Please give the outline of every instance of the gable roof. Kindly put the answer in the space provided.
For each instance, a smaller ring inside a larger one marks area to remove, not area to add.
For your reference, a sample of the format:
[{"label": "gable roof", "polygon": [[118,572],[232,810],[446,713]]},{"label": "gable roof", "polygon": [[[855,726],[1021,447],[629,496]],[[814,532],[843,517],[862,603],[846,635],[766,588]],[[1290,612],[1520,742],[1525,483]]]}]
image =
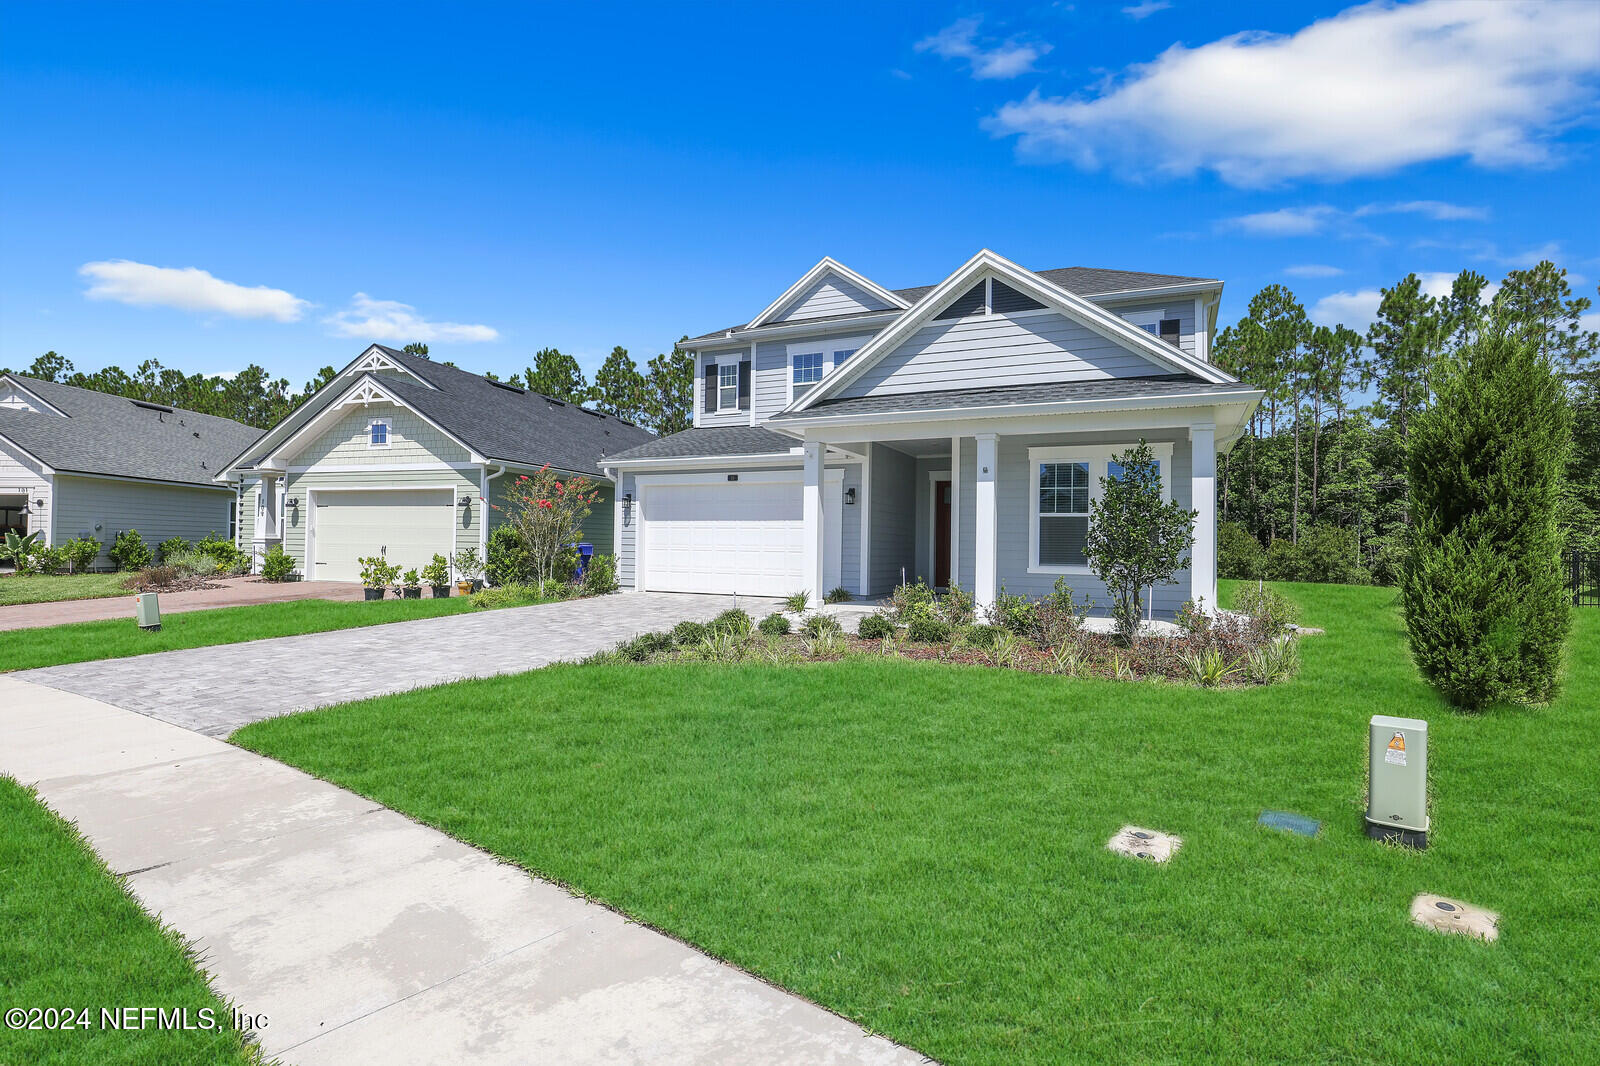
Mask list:
[{"label": "gable roof", "polygon": [[626,462],[644,459],[785,455],[799,446],[794,439],[764,428],[743,426],[739,427],[696,427],[657,439],[608,457],[608,462]]},{"label": "gable roof", "polygon": [[904,309],[910,306],[911,301],[898,294],[886,289],[828,256],[826,256],[792,285],[770,305],[748,323],[746,328],[757,328],[775,317],[797,298],[829,273],[838,276],[868,293],[879,298],[892,309]]},{"label": "gable roof", "polygon": [[[1078,266],[1033,271],[1032,274],[1078,296],[1096,298],[1125,293],[1132,297],[1145,290],[1162,290],[1180,287],[1200,289],[1222,287],[1220,279]],[[923,285],[886,291],[898,302],[888,310],[858,312],[805,320],[807,325],[834,322],[848,324],[853,321],[897,315],[922,299],[937,286]],[[690,346],[703,342],[727,340],[758,327],[787,301],[793,298],[819,268],[815,267],[763,313],[749,323],[729,327],[687,339],[679,344]]]},{"label": "gable roof", "polygon": [[229,419],[188,410],[138,402],[120,396],[8,373],[9,378],[61,414],[0,407],[0,435],[56,472],[122,477],[214,487],[213,479],[234,455],[260,435],[260,429]]},{"label": "gable roof", "polygon": [[363,358],[375,348],[410,378],[364,373],[340,387],[331,383],[294,415],[258,439],[233,466],[249,470],[338,400],[367,381],[413,410],[489,462],[533,466],[548,464],[557,469],[587,474],[599,474],[601,458],[654,439],[653,433],[617,417],[491,381],[483,376],[375,344],[364,351]]},{"label": "gable roof", "polygon": [[936,286],[928,290],[920,300],[869,341],[843,366],[824,376],[820,384],[789,405],[787,411],[803,411],[834,395],[891,352],[978,279],[991,275],[1153,363],[1156,368],[1214,383],[1231,383],[1237,380],[1211,364],[1190,355],[1077,294],[1071,292],[985,248]]}]

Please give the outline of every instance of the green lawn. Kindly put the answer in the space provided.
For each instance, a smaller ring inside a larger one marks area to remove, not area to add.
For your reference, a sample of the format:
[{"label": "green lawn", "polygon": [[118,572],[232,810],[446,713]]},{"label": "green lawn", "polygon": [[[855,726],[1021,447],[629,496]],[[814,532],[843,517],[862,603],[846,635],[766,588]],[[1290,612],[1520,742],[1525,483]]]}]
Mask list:
[{"label": "green lawn", "polygon": [[[231,1013],[196,969],[180,939],[144,913],[72,828],[35,800],[28,789],[0,775],[0,1008],[90,1007],[90,1028],[76,1031],[31,1031],[0,1027],[0,1062],[67,1064],[221,1064],[259,1061],[238,1032],[226,1026]],[[225,1025],[220,1031],[102,1030],[100,1007],[186,1008],[197,1026],[204,1008]]]},{"label": "green lawn", "polygon": [[[393,600],[344,602],[309,600],[164,614],[160,631],[140,631],[130,614],[129,618],[0,632],[0,672],[307,633],[328,631],[473,611],[469,598],[453,596],[443,599]],[[521,606],[545,601],[530,600]]]},{"label": "green lawn", "polygon": [[132,575],[126,573],[84,573],[69,575],[0,575],[0,606],[30,603],[48,602],[127,595],[133,595],[123,585]]},{"label": "green lawn", "polygon": [[[1600,610],[1579,616],[1567,689],[1554,706],[1463,716],[1443,707],[1410,668],[1392,589],[1285,585],[1307,622],[1328,632],[1303,641],[1303,673],[1285,685],[1217,691],[1154,683],[1094,682],[928,663],[858,659],[834,665],[567,666],[448,686],[257,723],[234,740],[342,784],[584,892],[950,1064],[1191,1061],[1384,1063],[1596,1061],[1600,1052],[1600,852],[1594,845],[1600,662]],[[1425,717],[1431,724],[1434,845],[1424,854],[1368,841],[1361,832],[1368,718],[1373,712]],[[1407,904],[1419,890],[1456,896],[1503,912],[1502,939],[1494,945],[1413,928]],[[1162,868],[1107,853],[1104,842],[1126,821],[1181,834],[1186,845]],[[1313,840],[1257,827],[1263,808],[1290,809],[1325,821]]]}]

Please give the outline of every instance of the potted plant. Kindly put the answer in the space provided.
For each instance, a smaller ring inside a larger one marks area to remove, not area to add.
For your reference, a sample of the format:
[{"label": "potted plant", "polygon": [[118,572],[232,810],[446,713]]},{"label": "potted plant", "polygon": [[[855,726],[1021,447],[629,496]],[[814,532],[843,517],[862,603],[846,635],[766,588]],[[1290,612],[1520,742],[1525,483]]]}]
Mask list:
[{"label": "potted plant", "polygon": [[421,576],[423,580],[431,589],[432,598],[448,598],[450,593],[448,560],[442,555],[437,553],[432,556],[432,560],[421,570]]},{"label": "potted plant", "polygon": [[382,599],[387,588],[399,572],[399,566],[392,566],[381,556],[359,558],[358,562],[361,566],[361,577],[365,590],[365,599],[369,601]]},{"label": "potted plant", "polygon": [[[407,599],[421,599],[421,579],[416,567],[405,571],[400,588],[401,595]],[[396,572],[400,568],[396,567]]]},{"label": "potted plant", "polygon": [[484,571],[484,566],[477,549],[472,546],[454,553],[451,560],[458,576],[457,593],[464,596],[471,594],[480,586]]}]

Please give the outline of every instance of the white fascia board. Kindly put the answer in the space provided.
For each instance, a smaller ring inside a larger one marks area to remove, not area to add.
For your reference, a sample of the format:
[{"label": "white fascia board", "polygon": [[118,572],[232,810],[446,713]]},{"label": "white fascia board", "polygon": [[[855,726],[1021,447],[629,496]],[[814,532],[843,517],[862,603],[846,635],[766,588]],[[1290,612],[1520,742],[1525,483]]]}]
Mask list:
[{"label": "white fascia board", "polygon": [[1199,294],[1203,293],[1220,295],[1224,284],[1219,280],[1207,280],[1202,282],[1192,282],[1105,292],[1086,295],[1082,298],[1097,303],[1137,302],[1146,298],[1157,299],[1169,296]]},{"label": "white fascia board", "polygon": [[929,321],[936,310],[988,271],[1018,290],[1070,316],[1097,333],[1151,359],[1158,364],[1220,385],[1237,381],[1214,367],[1196,360],[1083,297],[1072,293],[985,248],[967,261],[853,357],[835,381],[822,383],[784,410],[801,412],[850,383]]},{"label": "white fascia board", "polygon": [[753,341],[775,340],[789,337],[822,336],[827,334],[859,332],[863,328],[873,330],[892,321],[905,312],[897,309],[862,314],[847,318],[801,320],[776,324],[680,342],[681,349],[686,352],[708,354],[728,349],[746,347]]},{"label": "white fascia board", "polygon": [[776,314],[808,287],[828,273],[835,273],[893,306],[903,310],[910,306],[906,300],[828,256],[826,256],[746,325],[748,329],[758,328],[769,318]]},{"label": "white fascia board", "polygon": [[718,467],[734,465],[742,467],[792,464],[803,456],[798,447],[786,453],[764,453],[745,455],[724,455],[673,457],[659,457],[624,460],[612,459],[607,461],[610,466],[625,472],[642,473],[656,469]]},{"label": "white fascia board", "polygon": [[71,417],[65,412],[41,397],[15,376],[9,373],[0,376],[0,381],[9,382],[12,387],[24,393],[34,401],[51,412],[62,417]]},{"label": "white fascia board", "polygon": [[470,461],[476,464],[485,463],[486,459],[448,430],[406,403],[384,387],[380,378],[373,374],[365,373],[306,423],[272,448],[264,464],[277,469],[287,468],[292,446],[314,430],[321,431],[343,416],[343,408],[350,394],[359,390],[413,413],[468,453]]},{"label": "white fascia board", "polygon": [[[973,420],[1073,414],[1084,412],[1175,409],[1195,407],[1238,406],[1248,417],[1265,395],[1264,391],[1231,389],[1171,396],[1106,397],[1078,400],[1017,403],[979,407],[956,407],[909,409],[881,412],[784,419],[781,427],[802,432],[808,429],[866,426],[887,427],[910,422],[963,422]],[[776,431],[781,426],[769,422],[768,427]],[[884,439],[880,434],[868,439]]]},{"label": "white fascia board", "polygon": [[176,488],[185,488],[209,492],[226,492],[231,494],[235,491],[231,486],[110,474],[85,471],[62,470],[53,471],[53,473],[70,477],[162,486]]}]

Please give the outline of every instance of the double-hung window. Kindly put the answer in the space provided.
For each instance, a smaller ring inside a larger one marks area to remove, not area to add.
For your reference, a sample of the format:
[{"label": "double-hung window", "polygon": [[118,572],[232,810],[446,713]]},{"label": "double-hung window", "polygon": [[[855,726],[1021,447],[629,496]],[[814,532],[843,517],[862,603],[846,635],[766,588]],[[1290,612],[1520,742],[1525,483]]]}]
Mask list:
[{"label": "double-hung window", "polygon": [[718,364],[718,409],[725,411],[736,410],[739,406],[739,388],[740,362],[735,360]]},{"label": "double-hung window", "polygon": [[820,351],[813,352],[799,352],[791,354],[791,398],[798,398],[810,390],[823,376],[824,354]]},{"label": "double-hung window", "polygon": [[[1134,442],[1083,447],[1029,448],[1031,505],[1029,570],[1034,573],[1085,573],[1089,570],[1086,548],[1093,503],[1101,497],[1101,478],[1119,479],[1124,468],[1112,458],[1135,446]],[[1173,444],[1157,442],[1148,445],[1157,462],[1164,501],[1171,499],[1170,476]]]}]

